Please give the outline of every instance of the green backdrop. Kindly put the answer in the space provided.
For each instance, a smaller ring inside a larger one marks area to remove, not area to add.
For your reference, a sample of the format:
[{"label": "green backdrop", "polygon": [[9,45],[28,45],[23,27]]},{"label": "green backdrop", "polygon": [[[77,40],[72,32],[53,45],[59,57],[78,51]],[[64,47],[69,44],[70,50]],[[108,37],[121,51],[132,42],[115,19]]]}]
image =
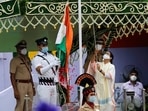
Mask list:
[{"label": "green backdrop", "polygon": [[37,39],[45,36],[48,37],[49,46],[49,50],[53,50],[57,49],[55,47],[55,42],[57,34],[59,28],[58,26],[55,30],[53,27],[48,27],[45,29],[44,29],[41,27],[37,27],[34,29],[31,27],[26,30],[28,31],[24,31],[23,29],[19,28],[15,29],[17,30],[12,30],[14,29],[7,31],[9,32],[4,31],[1,33],[0,34],[0,52],[14,52],[16,51],[14,45],[15,47],[15,44],[19,41],[23,39],[27,41],[28,46],[28,50],[31,51],[37,50],[37,47],[35,41]]}]

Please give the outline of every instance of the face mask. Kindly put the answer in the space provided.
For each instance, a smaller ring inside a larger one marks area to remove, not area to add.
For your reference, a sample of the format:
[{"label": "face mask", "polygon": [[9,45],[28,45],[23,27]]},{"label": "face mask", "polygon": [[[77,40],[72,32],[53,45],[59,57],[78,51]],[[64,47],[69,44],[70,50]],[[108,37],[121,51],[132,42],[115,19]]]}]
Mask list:
[{"label": "face mask", "polygon": [[110,59],[110,56],[108,54],[104,54],[103,57],[103,59]]},{"label": "face mask", "polygon": [[96,96],[89,96],[89,97],[88,101],[93,103],[97,103],[97,99]]},{"label": "face mask", "polygon": [[130,78],[131,81],[136,81],[137,79],[138,78],[134,75],[130,76]]},{"label": "face mask", "polygon": [[27,53],[27,49],[25,48],[21,50],[21,54],[24,55],[28,54]]},{"label": "face mask", "polygon": [[46,46],[47,47],[42,47],[42,48],[41,52],[46,53],[48,52],[48,47]]},{"label": "face mask", "polygon": [[97,44],[95,47],[96,50],[101,50],[102,49],[102,45],[101,44]]}]

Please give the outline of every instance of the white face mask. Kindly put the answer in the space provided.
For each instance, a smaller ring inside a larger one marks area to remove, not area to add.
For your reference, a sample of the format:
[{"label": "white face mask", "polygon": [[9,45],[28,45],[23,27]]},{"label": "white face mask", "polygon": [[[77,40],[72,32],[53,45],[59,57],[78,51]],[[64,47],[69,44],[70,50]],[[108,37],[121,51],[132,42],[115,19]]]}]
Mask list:
[{"label": "white face mask", "polygon": [[96,50],[101,50],[102,49],[102,45],[100,44],[96,44],[95,47]]},{"label": "white face mask", "polygon": [[21,51],[22,56],[23,55],[26,55],[27,53],[27,49],[25,48],[24,47]]},{"label": "white face mask", "polygon": [[110,56],[108,54],[104,54],[103,57],[103,59],[110,59]]},{"label": "white face mask", "polygon": [[130,76],[130,78],[131,81],[136,81],[137,79],[138,78],[134,75]]}]

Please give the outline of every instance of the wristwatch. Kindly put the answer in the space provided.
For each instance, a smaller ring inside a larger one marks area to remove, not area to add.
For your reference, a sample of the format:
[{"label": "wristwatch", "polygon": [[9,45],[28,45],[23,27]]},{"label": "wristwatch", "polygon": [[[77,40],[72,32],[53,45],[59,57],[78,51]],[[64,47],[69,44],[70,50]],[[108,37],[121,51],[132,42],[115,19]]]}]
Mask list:
[{"label": "wristwatch", "polygon": [[100,69],[100,72],[102,72],[102,69]]}]

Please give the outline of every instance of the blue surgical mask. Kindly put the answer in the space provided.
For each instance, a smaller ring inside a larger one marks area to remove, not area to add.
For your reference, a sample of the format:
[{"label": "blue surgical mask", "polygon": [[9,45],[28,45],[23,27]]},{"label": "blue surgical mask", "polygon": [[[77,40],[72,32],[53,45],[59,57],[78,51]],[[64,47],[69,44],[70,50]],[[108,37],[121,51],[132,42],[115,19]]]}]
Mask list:
[{"label": "blue surgical mask", "polygon": [[42,48],[41,52],[46,53],[48,52],[48,47],[46,46],[47,47],[42,47]]},{"label": "blue surgical mask", "polygon": [[95,95],[93,96],[89,96],[88,101],[94,103],[98,102],[97,101],[97,97]]}]

